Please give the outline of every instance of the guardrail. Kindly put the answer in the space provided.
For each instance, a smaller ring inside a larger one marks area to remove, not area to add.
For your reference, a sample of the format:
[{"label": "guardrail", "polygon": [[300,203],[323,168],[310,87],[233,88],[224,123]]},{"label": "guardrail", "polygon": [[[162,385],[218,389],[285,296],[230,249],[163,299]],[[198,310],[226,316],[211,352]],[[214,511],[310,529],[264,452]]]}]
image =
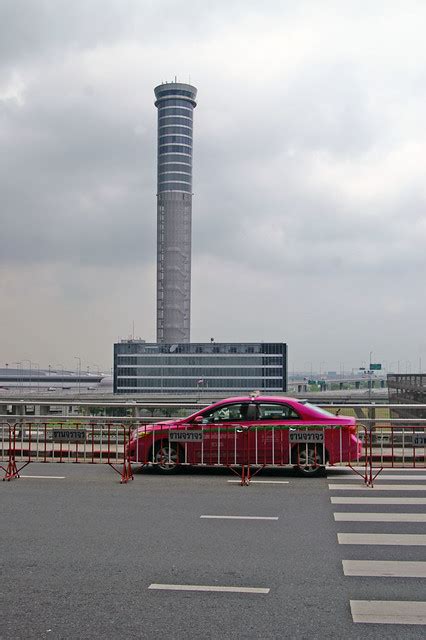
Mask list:
[{"label": "guardrail", "polygon": [[[11,414],[4,413],[0,415],[0,421],[14,421],[24,420],[31,421],[72,420],[76,421],[80,418],[90,418],[94,421],[116,420],[125,421],[136,420],[149,423],[161,420],[181,418],[205,407],[211,404],[207,399],[200,400],[186,399],[165,401],[157,400],[129,401],[122,402],[80,401],[73,399],[65,401],[39,401],[29,398],[18,401],[11,400],[3,400],[0,404],[12,406],[15,413]],[[356,403],[333,403],[317,402],[318,405],[334,414],[348,415],[356,417],[358,421],[363,423],[368,420],[394,419],[392,418],[410,419],[415,417],[426,418],[426,404],[409,404],[360,402]],[[37,412],[47,411],[50,406],[62,408],[65,414],[51,414],[37,415]],[[28,405],[34,407],[35,413],[26,414],[24,408]],[[71,405],[73,409],[73,415],[65,415]],[[127,414],[121,416],[120,412]]]}]

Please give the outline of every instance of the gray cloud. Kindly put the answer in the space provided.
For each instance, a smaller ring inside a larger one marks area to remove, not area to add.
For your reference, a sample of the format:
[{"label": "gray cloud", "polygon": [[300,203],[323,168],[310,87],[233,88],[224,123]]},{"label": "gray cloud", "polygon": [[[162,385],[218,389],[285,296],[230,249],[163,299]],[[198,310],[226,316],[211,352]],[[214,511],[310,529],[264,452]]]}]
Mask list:
[{"label": "gray cloud", "polygon": [[[132,318],[139,319],[139,333],[153,340],[155,272],[156,115],[152,88],[162,80],[189,75],[200,90],[195,114],[193,338],[289,339],[299,366],[311,358],[340,360],[357,357],[362,343],[376,344],[392,360],[399,340],[401,352],[416,354],[418,324],[406,339],[404,310],[421,319],[426,309],[418,290],[425,273],[426,203],[423,169],[426,141],[423,133],[425,48],[420,28],[426,9],[413,0],[405,10],[397,3],[348,2],[344,12],[336,1],[295,3],[217,2],[213,8],[198,3],[119,1],[64,2],[5,0],[0,7],[0,178],[2,234],[0,240],[1,296],[11,301],[4,322],[10,336],[14,331],[14,319],[25,299],[47,306],[38,344],[28,323],[19,324],[22,355],[5,345],[8,359],[32,356],[42,360],[52,334],[58,344],[68,332],[66,309],[73,314],[74,335],[95,361],[110,361],[109,343],[126,332]],[[338,299],[343,326],[334,326],[335,346],[321,338],[330,326],[330,308]],[[366,304],[375,323],[363,319],[355,332],[354,314]],[[237,333],[228,310],[247,319]],[[274,311],[266,318],[260,304],[251,304],[253,286],[264,307]],[[314,308],[315,330],[308,345],[305,341]],[[79,311],[88,318],[84,326],[74,320]],[[53,328],[52,312],[61,314],[61,323]],[[221,309],[211,307],[212,299],[221,301]],[[92,335],[99,335],[99,348],[93,345]],[[287,309],[290,296],[297,311]],[[99,321],[107,307],[108,322]],[[393,328],[384,338],[383,325]],[[354,344],[344,339],[346,330]]]}]

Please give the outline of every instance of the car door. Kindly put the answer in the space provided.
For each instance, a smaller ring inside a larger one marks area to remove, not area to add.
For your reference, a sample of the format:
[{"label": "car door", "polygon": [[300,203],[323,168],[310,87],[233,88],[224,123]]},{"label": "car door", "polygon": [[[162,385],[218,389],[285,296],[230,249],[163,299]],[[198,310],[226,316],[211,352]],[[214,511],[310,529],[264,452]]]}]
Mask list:
[{"label": "car door", "polygon": [[247,426],[248,402],[235,402],[224,404],[215,408],[207,410],[203,415],[202,425],[203,431],[203,447],[201,463],[212,465],[216,464],[225,465],[241,464],[243,460],[245,445],[244,434]]},{"label": "car door", "polygon": [[288,403],[272,402],[257,402],[257,418],[255,430],[255,455],[258,464],[264,464],[285,465],[289,463],[289,429],[294,426],[300,425],[301,419],[295,409]]}]

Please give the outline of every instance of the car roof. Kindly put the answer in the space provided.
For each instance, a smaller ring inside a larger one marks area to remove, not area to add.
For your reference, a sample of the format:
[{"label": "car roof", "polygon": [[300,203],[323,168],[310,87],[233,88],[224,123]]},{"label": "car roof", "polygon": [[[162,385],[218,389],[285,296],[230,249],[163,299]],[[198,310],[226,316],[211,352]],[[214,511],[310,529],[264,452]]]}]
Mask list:
[{"label": "car roof", "polygon": [[220,402],[243,401],[256,401],[254,402],[263,401],[279,401],[281,402],[286,401],[299,402],[295,398],[283,396],[277,396],[247,395],[249,396],[233,397],[227,398],[220,401]]}]

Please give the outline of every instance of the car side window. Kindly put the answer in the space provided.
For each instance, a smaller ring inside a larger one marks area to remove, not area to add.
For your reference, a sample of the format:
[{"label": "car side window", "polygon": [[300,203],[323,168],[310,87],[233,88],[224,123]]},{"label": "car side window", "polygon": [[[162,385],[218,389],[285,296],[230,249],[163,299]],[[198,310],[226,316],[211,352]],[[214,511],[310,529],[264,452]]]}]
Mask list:
[{"label": "car side window", "polygon": [[286,420],[295,420],[300,418],[296,411],[290,405],[284,404],[264,403],[260,404],[259,402],[258,409],[258,420],[275,420],[279,421]]},{"label": "car side window", "polygon": [[238,421],[242,421],[246,420],[248,404],[244,403],[238,403],[236,404],[232,404],[224,405],[208,411],[203,414],[203,422],[210,423],[216,423]]}]

